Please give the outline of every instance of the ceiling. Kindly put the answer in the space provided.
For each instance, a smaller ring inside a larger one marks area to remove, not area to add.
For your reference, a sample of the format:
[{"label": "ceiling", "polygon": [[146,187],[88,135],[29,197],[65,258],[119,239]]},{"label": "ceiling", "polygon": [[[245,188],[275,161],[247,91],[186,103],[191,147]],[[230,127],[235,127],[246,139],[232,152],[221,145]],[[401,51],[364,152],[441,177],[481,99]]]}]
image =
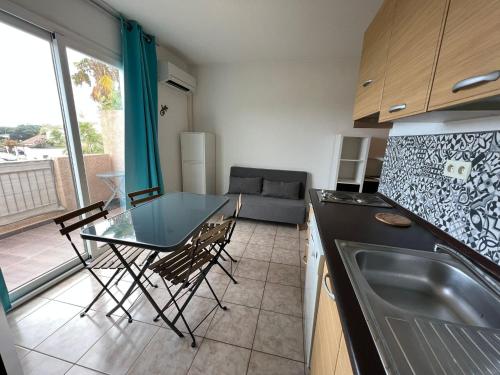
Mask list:
[{"label": "ceiling", "polygon": [[140,0],[106,0],[107,3],[127,17],[136,20],[142,24],[145,30],[157,36],[158,40],[189,63],[198,65],[202,64],[291,60],[327,59],[359,56],[363,32],[383,0]]}]

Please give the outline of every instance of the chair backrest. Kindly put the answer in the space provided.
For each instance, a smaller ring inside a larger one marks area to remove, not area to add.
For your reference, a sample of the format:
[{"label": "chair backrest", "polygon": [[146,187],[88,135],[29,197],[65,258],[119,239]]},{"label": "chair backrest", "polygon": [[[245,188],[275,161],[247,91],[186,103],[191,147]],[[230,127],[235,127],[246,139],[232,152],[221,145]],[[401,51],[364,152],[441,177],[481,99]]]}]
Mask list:
[{"label": "chair backrest", "polygon": [[238,198],[236,202],[235,210],[233,214],[233,217],[228,219],[227,221],[231,224],[227,232],[225,239],[226,244],[230,242],[233,233],[237,223],[237,220],[239,216],[241,210],[242,204],[242,194],[239,194]]},{"label": "chair backrest", "polygon": [[[66,236],[80,260],[85,264],[85,261],[78,250],[71,237],[70,233],[101,218],[106,219],[109,212],[104,207],[104,201],[100,201],[85,207],[71,211],[53,219],[54,223],[60,226],[60,231],[61,235]],[[92,213],[93,211],[97,211],[97,213]],[[82,218],[83,214],[86,216]],[[76,222],[72,220],[77,219]]]},{"label": "chair backrest", "polygon": [[[130,198],[130,202],[133,207],[135,207],[140,204],[143,203],[153,200],[162,196],[160,192],[160,187],[156,186],[151,188],[129,193],[128,196]],[[141,198],[137,198],[137,197],[145,195],[147,196]]]}]

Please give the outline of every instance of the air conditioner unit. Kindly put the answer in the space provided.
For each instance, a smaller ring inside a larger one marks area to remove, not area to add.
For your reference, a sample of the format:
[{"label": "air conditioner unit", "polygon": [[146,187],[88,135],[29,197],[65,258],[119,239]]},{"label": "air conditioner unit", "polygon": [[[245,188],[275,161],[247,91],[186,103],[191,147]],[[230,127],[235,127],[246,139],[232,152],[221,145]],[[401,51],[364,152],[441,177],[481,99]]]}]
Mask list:
[{"label": "air conditioner unit", "polygon": [[180,68],[170,62],[166,61],[159,61],[158,66],[158,78],[159,82],[163,82],[182,91],[186,93],[194,92],[196,85],[196,81],[194,77]]}]

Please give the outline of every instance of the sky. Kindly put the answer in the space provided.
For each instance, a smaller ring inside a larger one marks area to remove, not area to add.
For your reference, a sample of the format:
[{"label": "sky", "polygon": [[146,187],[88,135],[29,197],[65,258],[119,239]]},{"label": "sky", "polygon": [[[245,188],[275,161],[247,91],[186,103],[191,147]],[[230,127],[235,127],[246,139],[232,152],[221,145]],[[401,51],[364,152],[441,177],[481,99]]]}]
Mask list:
[{"label": "sky", "polygon": [[[39,124],[62,125],[62,119],[51,53],[50,43],[47,41],[0,22],[0,44],[2,51],[2,55],[0,59],[0,126],[15,126],[21,124]],[[98,123],[98,106],[90,99],[91,88],[87,85],[73,88],[73,93],[75,100],[78,119]],[[74,62],[86,56],[75,51],[68,50],[68,58],[70,66],[70,70],[74,70]]]}]

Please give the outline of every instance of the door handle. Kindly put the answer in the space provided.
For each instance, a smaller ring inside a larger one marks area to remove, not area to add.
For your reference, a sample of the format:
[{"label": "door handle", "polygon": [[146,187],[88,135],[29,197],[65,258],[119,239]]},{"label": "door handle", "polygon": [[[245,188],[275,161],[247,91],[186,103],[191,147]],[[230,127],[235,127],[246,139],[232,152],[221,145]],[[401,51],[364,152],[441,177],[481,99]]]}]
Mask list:
[{"label": "door handle", "polygon": [[454,84],[452,88],[452,92],[455,93],[463,89],[469,88],[490,82],[497,81],[500,77],[500,70],[496,70],[486,74],[470,77],[460,81]]},{"label": "door handle", "polygon": [[330,275],[328,274],[327,273],[324,277],[323,281],[323,285],[326,290],[329,297],[333,300],[335,300],[335,294],[332,292],[331,291],[329,287],[328,288],[327,278],[330,279]]},{"label": "door handle", "polygon": [[390,113],[392,113],[400,111],[406,109],[406,104],[404,103],[400,104],[399,104],[391,106],[388,111]]},{"label": "door handle", "polygon": [[373,80],[369,79],[364,82],[362,84],[363,87],[367,87],[373,83]]}]

